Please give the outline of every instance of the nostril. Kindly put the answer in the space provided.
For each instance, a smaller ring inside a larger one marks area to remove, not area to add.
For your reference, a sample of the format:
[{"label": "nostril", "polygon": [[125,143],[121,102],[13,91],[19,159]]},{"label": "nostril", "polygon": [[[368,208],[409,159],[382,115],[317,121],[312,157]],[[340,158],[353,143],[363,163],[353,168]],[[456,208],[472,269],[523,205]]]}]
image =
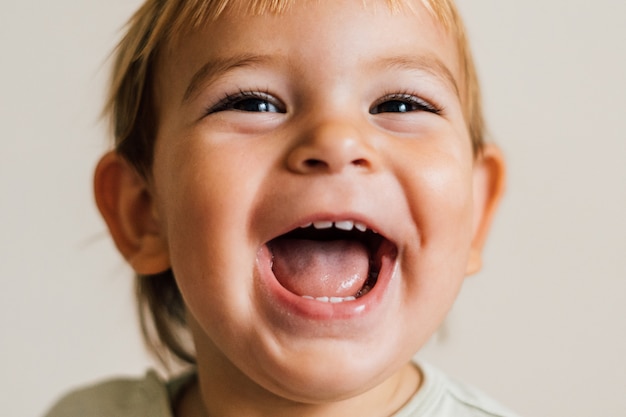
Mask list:
[{"label": "nostril", "polygon": [[309,168],[314,168],[327,167],[328,165],[327,163],[321,160],[317,159],[308,159],[304,161],[304,165]]},{"label": "nostril", "polygon": [[[328,162],[320,159],[310,158],[303,161],[303,166],[309,169],[315,169],[313,170],[329,168],[330,166]],[[352,160],[350,164],[356,167],[361,168],[367,168],[370,164],[368,160],[364,158],[361,158]]]}]

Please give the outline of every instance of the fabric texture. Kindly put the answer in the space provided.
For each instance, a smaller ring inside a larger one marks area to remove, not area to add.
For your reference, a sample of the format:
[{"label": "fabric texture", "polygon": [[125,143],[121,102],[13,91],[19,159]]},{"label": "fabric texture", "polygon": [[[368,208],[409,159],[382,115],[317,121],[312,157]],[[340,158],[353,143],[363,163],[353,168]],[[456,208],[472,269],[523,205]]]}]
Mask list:
[{"label": "fabric texture", "polygon": [[[143,379],[115,379],[72,392],[60,400],[44,417],[173,417],[172,405],[187,383],[195,379],[194,373],[187,374],[168,382],[163,382],[154,371],[149,371]],[[403,408],[391,417],[517,417],[517,416],[474,388],[455,382],[437,369],[427,364],[419,363],[419,367],[422,371],[424,378],[422,386]]]}]

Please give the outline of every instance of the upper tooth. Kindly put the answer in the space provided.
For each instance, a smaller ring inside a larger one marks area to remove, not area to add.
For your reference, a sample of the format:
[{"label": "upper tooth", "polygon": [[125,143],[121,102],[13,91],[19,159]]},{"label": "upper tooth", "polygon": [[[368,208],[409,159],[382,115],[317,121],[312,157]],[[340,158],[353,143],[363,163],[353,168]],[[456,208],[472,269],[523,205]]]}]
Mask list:
[{"label": "upper tooth", "polygon": [[334,227],[338,229],[346,231],[350,231],[355,228],[362,232],[367,231],[367,226],[363,223],[350,220],[346,220],[334,222],[325,220],[323,221],[317,221],[310,223],[304,224],[299,227],[303,228],[307,228],[312,225],[315,229],[328,229]]},{"label": "upper tooth", "polygon": [[332,227],[333,226],[333,222],[331,221],[315,221],[317,222],[313,222],[313,224],[314,228],[319,229],[327,229]]},{"label": "upper tooth", "polygon": [[368,229],[367,228],[365,224],[359,222],[355,222],[354,225],[359,231],[364,232]]},{"label": "upper tooth", "polygon": [[335,222],[335,227],[342,230],[348,231],[352,230],[354,226],[354,222],[349,220],[344,220],[346,221],[341,221]]}]

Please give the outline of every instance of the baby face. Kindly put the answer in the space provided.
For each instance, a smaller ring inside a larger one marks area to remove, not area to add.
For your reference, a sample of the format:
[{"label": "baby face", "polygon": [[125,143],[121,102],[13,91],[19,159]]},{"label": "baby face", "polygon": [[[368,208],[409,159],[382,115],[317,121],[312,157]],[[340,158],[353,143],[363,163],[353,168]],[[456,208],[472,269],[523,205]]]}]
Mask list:
[{"label": "baby face", "polygon": [[451,306],[466,273],[477,215],[473,214],[474,159],[459,94],[462,83],[455,44],[418,1],[408,3],[414,7],[392,12],[383,1],[364,3],[356,0],[336,2],[296,2],[285,14],[254,16],[227,12],[215,22],[171,45],[160,57],[155,80],[156,107],[159,121],[153,168],[153,189],[155,206],[173,270],[187,307],[197,348],[199,367],[216,367],[243,384],[252,384],[285,398],[311,402],[350,397],[374,388],[398,374],[436,329]]}]

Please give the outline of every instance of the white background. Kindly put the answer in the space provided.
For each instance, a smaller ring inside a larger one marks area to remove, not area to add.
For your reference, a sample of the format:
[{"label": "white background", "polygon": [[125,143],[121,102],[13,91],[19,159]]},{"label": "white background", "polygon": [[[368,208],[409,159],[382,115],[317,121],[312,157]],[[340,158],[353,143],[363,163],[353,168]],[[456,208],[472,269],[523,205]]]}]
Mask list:
[{"label": "white background", "polygon": [[[427,346],[422,355],[453,375],[477,385],[524,416],[626,416],[626,134],[626,2],[569,0],[547,1],[461,0],[483,84],[487,116],[493,137],[505,151],[509,165],[509,190],[487,247],[484,272],[469,279],[442,333]],[[138,375],[150,364],[138,336],[131,291],[131,274],[113,248],[91,200],[91,174],[97,158],[107,147],[106,124],[98,120],[108,68],[104,62],[119,36],[121,26],[139,4],[137,0],[69,0],[20,2],[2,0],[0,7],[0,277],[3,289],[0,293],[0,411],[7,416],[40,416],[53,400],[72,386],[114,375]]]}]

